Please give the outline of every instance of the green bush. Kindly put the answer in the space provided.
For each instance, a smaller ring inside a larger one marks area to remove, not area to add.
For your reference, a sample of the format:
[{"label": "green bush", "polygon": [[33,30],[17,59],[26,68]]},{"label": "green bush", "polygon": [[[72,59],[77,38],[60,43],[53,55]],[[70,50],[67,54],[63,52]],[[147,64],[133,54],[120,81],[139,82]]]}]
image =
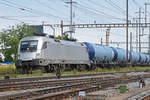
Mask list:
[{"label": "green bush", "polygon": [[119,90],[119,92],[123,94],[127,92],[127,88],[126,85],[120,85]]}]

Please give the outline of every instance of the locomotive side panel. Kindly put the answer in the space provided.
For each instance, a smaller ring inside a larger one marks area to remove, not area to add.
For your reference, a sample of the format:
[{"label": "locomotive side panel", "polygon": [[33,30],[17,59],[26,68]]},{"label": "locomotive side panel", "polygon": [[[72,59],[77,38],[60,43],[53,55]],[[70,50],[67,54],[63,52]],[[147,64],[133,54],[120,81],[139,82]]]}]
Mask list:
[{"label": "locomotive side panel", "polygon": [[47,49],[43,49],[42,52],[42,57],[46,59],[47,60],[49,60],[49,64],[86,64],[90,65],[89,58],[88,59],[88,54],[87,50],[85,46],[79,43],[77,44],[75,44],[72,42],[68,44],[67,43],[62,41],[58,42],[52,42],[50,41],[47,46]]}]

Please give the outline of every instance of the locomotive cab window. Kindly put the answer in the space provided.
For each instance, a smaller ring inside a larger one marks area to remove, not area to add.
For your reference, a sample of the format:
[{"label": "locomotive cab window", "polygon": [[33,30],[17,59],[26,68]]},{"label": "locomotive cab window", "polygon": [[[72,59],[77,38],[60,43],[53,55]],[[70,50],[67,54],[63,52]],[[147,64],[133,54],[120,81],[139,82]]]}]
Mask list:
[{"label": "locomotive cab window", "polygon": [[47,42],[44,42],[42,48],[42,49],[46,49],[47,47]]},{"label": "locomotive cab window", "polygon": [[21,42],[20,51],[24,51],[25,53],[25,51],[32,52],[37,50],[38,40],[32,40],[28,41],[23,41]]}]

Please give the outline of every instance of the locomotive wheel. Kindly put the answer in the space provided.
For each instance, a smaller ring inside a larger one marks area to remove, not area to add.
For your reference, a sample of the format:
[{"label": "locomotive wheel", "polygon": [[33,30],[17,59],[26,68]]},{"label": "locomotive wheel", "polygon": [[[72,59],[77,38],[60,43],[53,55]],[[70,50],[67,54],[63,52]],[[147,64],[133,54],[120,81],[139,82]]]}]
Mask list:
[{"label": "locomotive wheel", "polygon": [[19,66],[16,66],[16,68],[17,72],[22,74],[23,70],[23,67]]},{"label": "locomotive wheel", "polygon": [[32,66],[26,65],[28,66],[24,66],[23,69],[23,74],[32,74]]},{"label": "locomotive wheel", "polygon": [[26,74],[29,74],[29,66],[26,66],[25,70],[26,68]]},{"label": "locomotive wheel", "polygon": [[26,69],[24,65],[21,72],[22,74],[26,74]]},{"label": "locomotive wheel", "polygon": [[25,69],[24,66],[21,70],[21,74],[25,74]]},{"label": "locomotive wheel", "polygon": [[29,74],[32,74],[32,66],[29,66]]},{"label": "locomotive wheel", "polygon": [[80,65],[77,65],[77,70],[80,71],[82,70]]}]

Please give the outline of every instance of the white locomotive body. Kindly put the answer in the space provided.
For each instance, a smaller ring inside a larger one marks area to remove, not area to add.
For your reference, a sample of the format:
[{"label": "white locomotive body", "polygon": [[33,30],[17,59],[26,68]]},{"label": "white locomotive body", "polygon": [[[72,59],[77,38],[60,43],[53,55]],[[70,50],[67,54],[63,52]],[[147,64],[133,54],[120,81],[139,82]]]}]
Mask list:
[{"label": "white locomotive body", "polygon": [[83,43],[67,41],[54,39],[53,38],[38,36],[33,36],[31,37],[26,37],[21,40],[18,49],[18,59],[16,62],[16,66],[18,69],[21,68],[29,70],[36,67],[44,67],[48,69],[46,70],[53,68],[54,66],[52,65],[65,65],[67,64],[68,66],[73,65],[90,65],[90,59],[89,61],[88,51],[86,47]]}]

